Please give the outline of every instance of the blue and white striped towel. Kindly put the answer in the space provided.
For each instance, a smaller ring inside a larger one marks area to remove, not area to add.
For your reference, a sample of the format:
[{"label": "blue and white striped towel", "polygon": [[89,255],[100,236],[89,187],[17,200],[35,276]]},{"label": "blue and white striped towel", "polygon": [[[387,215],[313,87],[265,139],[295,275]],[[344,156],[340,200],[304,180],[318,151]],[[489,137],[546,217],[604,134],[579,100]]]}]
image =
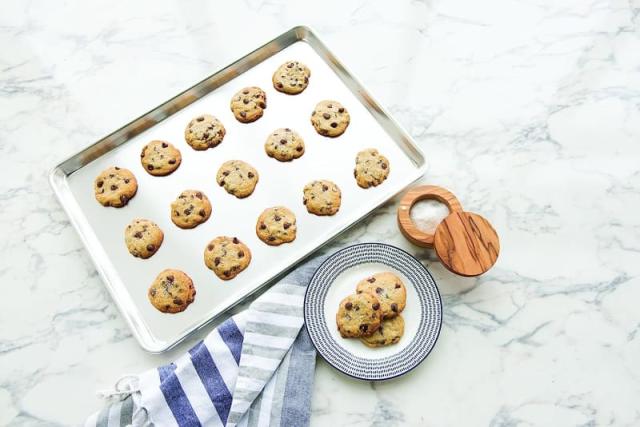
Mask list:
[{"label": "blue and white striped towel", "polygon": [[221,324],[202,341],[173,363],[135,376],[124,377],[116,386],[116,393],[121,399],[88,418],[85,425],[93,427],[136,426],[281,426],[305,426],[309,424],[310,406],[316,354],[303,325],[303,303],[305,288],[321,259],[315,259],[298,268],[254,301],[247,310],[232,317]]}]

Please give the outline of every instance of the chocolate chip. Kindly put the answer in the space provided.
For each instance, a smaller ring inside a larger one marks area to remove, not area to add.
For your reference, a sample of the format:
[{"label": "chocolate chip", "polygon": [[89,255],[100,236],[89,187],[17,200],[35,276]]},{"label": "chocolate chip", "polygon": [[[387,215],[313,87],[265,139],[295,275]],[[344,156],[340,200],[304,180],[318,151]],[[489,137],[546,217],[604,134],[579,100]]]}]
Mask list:
[{"label": "chocolate chip", "polygon": [[377,287],[375,291],[376,291],[377,294],[379,294],[383,292],[383,288],[379,287]]},{"label": "chocolate chip", "polygon": [[338,124],[335,122],[333,122],[329,125],[333,128],[337,128]]},{"label": "chocolate chip", "polygon": [[286,221],[283,225],[283,227],[285,230],[289,228],[290,228],[291,224],[287,222]]},{"label": "chocolate chip", "polygon": [[282,219],[281,218],[279,215],[275,215],[274,218],[275,221],[278,222]]},{"label": "chocolate chip", "polygon": [[150,172],[151,171],[154,169],[154,166],[150,164],[148,166],[147,164],[147,168]]},{"label": "chocolate chip", "polygon": [[244,253],[243,251],[239,251],[237,254],[238,258],[242,258],[244,257]]},{"label": "chocolate chip", "polygon": [[322,190],[326,192],[328,190],[328,186],[327,185],[323,185],[322,188]]},{"label": "chocolate chip", "polygon": [[286,139],[281,139],[280,142],[283,146],[285,144],[287,143]]},{"label": "chocolate chip", "polygon": [[341,108],[338,109],[339,114],[340,113],[344,113],[345,109],[341,107]]},{"label": "chocolate chip", "polygon": [[139,239],[143,237],[143,236],[142,232],[139,231],[135,233],[134,236],[135,238]]},{"label": "chocolate chip", "polygon": [[359,329],[363,332],[367,332],[368,330],[368,324],[361,324],[359,327]]},{"label": "chocolate chip", "polygon": [[353,305],[352,302],[347,302],[345,305],[345,309],[350,310],[351,310]]},{"label": "chocolate chip", "polygon": [[373,303],[372,306],[373,310],[379,310],[380,308],[380,304],[378,303]]},{"label": "chocolate chip", "polygon": [[207,140],[209,138],[210,134],[207,132],[206,131],[203,135],[203,139]]},{"label": "chocolate chip", "polygon": [[315,116],[316,112],[315,109],[312,113],[312,116]]},{"label": "chocolate chip", "polygon": [[385,163],[381,163],[381,168],[383,169],[387,169],[387,164]]},{"label": "chocolate chip", "polygon": [[203,196],[204,195],[200,192],[198,192],[194,195],[199,199],[202,200]]},{"label": "chocolate chip", "polygon": [[171,159],[167,162],[172,165],[175,164],[176,164],[176,159]]},{"label": "chocolate chip", "polygon": [[263,230],[267,228],[265,224],[263,223],[260,224],[260,229]]},{"label": "chocolate chip", "polygon": [[166,279],[169,283],[173,283],[174,281],[174,276],[172,275],[168,275],[166,278]]},{"label": "chocolate chip", "polygon": [[232,241],[234,244],[238,244],[239,243],[239,239],[236,238],[238,237],[234,237],[232,240]]},{"label": "chocolate chip", "polygon": [[241,117],[246,118],[246,112],[242,111],[241,110],[240,115]]},{"label": "chocolate chip", "polygon": [[118,188],[117,185],[111,185],[110,189],[113,191],[114,191]]},{"label": "chocolate chip", "polygon": [[127,203],[129,199],[128,198],[126,195],[121,195],[119,199],[120,199],[120,200],[123,205]]},{"label": "chocolate chip", "polygon": [[163,148],[167,148],[168,146],[169,145],[165,142],[161,142],[163,143],[161,144]]},{"label": "chocolate chip", "polygon": [[98,181],[96,184],[98,188],[101,188],[103,186],[104,182],[102,181]]},{"label": "chocolate chip", "polygon": [[304,79],[304,83],[308,83],[309,79],[308,81],[308,77],[305,77]]},{"label": "chocolate chip", "polygon": [[279,88],[283,88],[283,84],[279,82],[277,84],[278,89]]},{"label": "chocolate chip", "polygon": [[219,184],[220,186],[224,186],[225,185],[225,181],[223,180],[221,180]]},{"label": "chocolate chip", "polygon": [[251,172],[248,172],[248,178],[254,178],[255,175]]},{"label": "chocolate chip", "polygon": [[149,292],[152,297],[154,297],[156,294],[156,290],[155,288],[151,288]]},{"label": "chocolate chip", "polygon": [[217,266],[219,265],[221,261],[220,257],[216,257],[214,260],[214,265]]},{"label": "chocolate chip", "polygon": [[275,241],[275,237],[273,236],[269,236],[267,240],[270,241]]},{"label": "chocolate chip", "polygon": [[243,102],[245,105],[249,103],[249,99],[248,98],[245,98],[244,97]]},{"label": "chocolate chip", "polygon": [[303,198],[303,205],[306,205],[308,201],[306,198]]},{"label": "chocolate chip", "polygon": [[298,146],[297,148],[296,146],[296,151],[299,152],[300,152],[304,149],[303,148],[302,146]]},{"label": "chocolate chip", "polygon": [[398,307],[396,303],[392,303],[391,306],[392,311],[394,312],[398,312]]},{"label": "chocolate chip", "polygon": [[230,172],[228,171],[223,171],[223,173],[221,173],[225,176],[228,176]]},{"label": "chocolate chip", "polygon": [[146,245],[148,246],[146,247],[149,252],[151,252],[155,251],[155,245],[152,244],[148,244],[150,245]]},{"label": "chocolate chip", "polygon": [[264,102],[259,102],[258,105],[261,109],[265,109],[266,107],[266,103]]},{"label": "chocolate chip", "polygon": [[286,133],[287,132],[291,132],[291,129],[289,128],[285,128]]},{"label": "chocolate chip", "polygon": [[400,283],[396,283],[395,286],[396,289],[398,289],[402,286],[401,285]]},{"label": "chocolate chip", "polygon": [[223,272],[223,274],[225,277],[229,277],[231,273],[231,272],[227,270]]},{"label": "chocolate chip", "polygon": [[188,208],[186,209],[185,209],[183,213],[185,214],[183,215],[190,215],[192,212],[192,210]]},{"label": "chocolate chip", "polygon": [[294,65],[294,63],[288,63],[287,66],[287,68],[292,68]]},{"label": "chocolate chip", "polygon": [[183,305],[184,303],[182,299],[176,297],[175,299],[174,297],[173,303],[177,305]]},{"label": "chocolate chip", "polygon": [[327,106],[328,108],[332,108],[334,106],[332,104],[328,104]]},{"label": "chocolate chip", "polygon": [[124,180],[125,184],[128,184],[130,181],[130,179],[126,179]]},{"label": "chocolate chip", "polygon": [[370,283],[374,283],[376,280],[376,278],[375,277],[371,277],[366,280]]},{"label": "chocolate chip", "polygon": [[210,244],[207,246],[207,248],[210,252],[211,251],[214,249],[214,245]]},{"label": "chocolate chip", "polygon": [[204,117],[202,116],[198,117],[196,120],[199,122],[200,122],[204,121]]},{"label": "chocolate chip", "polygon": [[323,118],[328,120],[331,117],[330,114],[325,112],[324,114],[323,112]]},{"label": "chocolate chip", "polygon": [[120,170],[120,167],[115,167],[115,170]]},{"label": "chocolate chip", "polygon": [[247,94],[249,94],[249,90],[248,89],[244,89],[242,93],[246,95]]}]

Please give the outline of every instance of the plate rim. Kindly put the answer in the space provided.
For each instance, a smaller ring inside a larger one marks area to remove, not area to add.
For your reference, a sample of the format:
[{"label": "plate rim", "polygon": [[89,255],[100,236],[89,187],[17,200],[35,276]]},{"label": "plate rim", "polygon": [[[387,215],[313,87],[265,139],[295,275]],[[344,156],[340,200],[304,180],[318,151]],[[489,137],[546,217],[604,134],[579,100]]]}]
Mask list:
[{"label": "plate rim", "polygon": [[[441,333],[443,320],[443,311],[442,296],[435,280],[426,266],[415,256],[406,250],[396,246],[386,243],[376,241],[374,242],[362,242],[349,245],[339,249],[326,257],[316,269],[310,279],[305,291],[303,306],[303,311],[304,327],[315,350],[320,357],[328,364],[337,371],[346,376],[362,381],[372,382],[383,381],[388,381],[403,376],[417,368],[431,353],[434,349],[437,343]],[[307,306],[309,290],[314,279],[318,273],[329,261],[343,252],[356,247],[365,245],[374,245],[386,247],[403,253],[413,259],[421,266],[432,281],[433,281],[437,296],[440,309],[440,320],[438,323],[437,332],[432,347],[411,367],[401,372],[391,376],[375,378],[363,378],[346,372],[329,361],[323,354],[310,332],[306,321],[307,317]]]}]

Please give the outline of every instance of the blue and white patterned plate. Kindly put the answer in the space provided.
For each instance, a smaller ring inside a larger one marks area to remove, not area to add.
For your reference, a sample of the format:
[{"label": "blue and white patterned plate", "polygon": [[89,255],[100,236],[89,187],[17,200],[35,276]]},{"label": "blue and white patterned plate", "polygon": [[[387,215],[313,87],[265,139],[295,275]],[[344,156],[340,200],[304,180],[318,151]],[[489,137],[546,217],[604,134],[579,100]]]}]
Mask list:
[{"label": "blue and white patterned plate", "polygon": [[[422,263],[404,250],[383,243],[364,243],[351,246],[338,251],[325,260],[316,271],[306,291],[304,306],[305,323],[312,341],[319,354],[336,369],[354,378],[372,381],[391,379],[407,373],[421,363],[432,350],[440,333],[442,318],[442,303],[435,281]],[[407,305],[402,314],[405,321],[405,332],[399,343],[385,347],[369,348],[357,339],[343,339],[337,329],[335,317],[340,300],[354,292],[357,282],[370,275],[381,271],[391,271],[402,279],[407,289]]]}]

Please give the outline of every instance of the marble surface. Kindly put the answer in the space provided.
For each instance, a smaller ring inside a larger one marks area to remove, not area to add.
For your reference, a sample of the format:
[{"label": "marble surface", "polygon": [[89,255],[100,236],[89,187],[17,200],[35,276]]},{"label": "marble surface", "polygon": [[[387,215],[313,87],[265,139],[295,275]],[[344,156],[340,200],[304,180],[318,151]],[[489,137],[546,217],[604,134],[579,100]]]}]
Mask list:
[{"label": "marble surface", "polygon": [[489,425],[640,425],[640,315],[640,143],[640,3],[636,0],[504,0],[360,1],[286,2],[253,0],[221,2],[156,0],[146,2],[9,0],[2,3],[0,17],[0,280],[4,298],[0,314],[0,425],[75,425],[100,405],[94,390],[111,386],[122,373],[134,373],[168,361],[190,346],[198,336],[168,354],[150,355],[139,348],[103,286],[82,245],[48,186],[47,173],[57,162],[294,25],[309,24],[424,148],[431,166],[422,182],[447,186],[457,194],[465,207],[489,217],[501,236],[502,252],[496,267],[480,279],[458,278],[444,270],[430,251],[410,246],[396,230],[395,199],[333,244],[382,240],[405,248],[423,260],[439,282],[445,313],[442,333],[433,354],[409,376],[374,385],[350,380],[319,360],[312,407],[312,426]]}]

